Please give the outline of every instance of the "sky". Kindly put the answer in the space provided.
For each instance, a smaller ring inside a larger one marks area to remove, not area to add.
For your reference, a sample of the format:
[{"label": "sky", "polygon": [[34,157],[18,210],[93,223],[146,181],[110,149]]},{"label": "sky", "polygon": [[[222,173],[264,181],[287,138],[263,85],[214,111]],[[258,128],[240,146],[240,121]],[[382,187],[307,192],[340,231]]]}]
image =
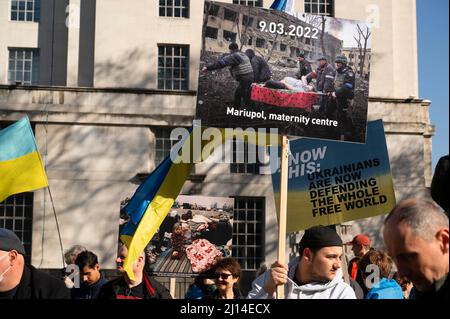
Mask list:
[{"label": "sky", "polygon": [[417,26],[419,70],[419,98],[431,100],[430,115],[432,124],[436,126],[436,135],[432,138],[433,146],[432,156],[433,160],[433,171],[440,157],[449,154],[449,0],[416,0],[417,10]]}]

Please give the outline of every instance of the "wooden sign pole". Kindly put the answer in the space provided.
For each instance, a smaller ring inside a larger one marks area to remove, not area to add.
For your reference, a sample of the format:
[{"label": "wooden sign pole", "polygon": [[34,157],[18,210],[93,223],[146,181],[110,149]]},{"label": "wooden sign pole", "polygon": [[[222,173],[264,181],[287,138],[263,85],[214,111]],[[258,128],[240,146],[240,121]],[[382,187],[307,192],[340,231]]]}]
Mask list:
[{"label": "wooden sign pole", "polygon": [[[289,150],[289,141],[287,136],[283,136],[282,141],[281,163],[280,172],[281,177],[280,186],[280,201],[279,220],[278,243],[278,250],[277,259],[280,263],[285,264],[286,260],[285,251],[286,253],[286,230],[287,208],[288,182],[288,172]],[[284,299],[284,286],[277,286],[277,299]]]}]

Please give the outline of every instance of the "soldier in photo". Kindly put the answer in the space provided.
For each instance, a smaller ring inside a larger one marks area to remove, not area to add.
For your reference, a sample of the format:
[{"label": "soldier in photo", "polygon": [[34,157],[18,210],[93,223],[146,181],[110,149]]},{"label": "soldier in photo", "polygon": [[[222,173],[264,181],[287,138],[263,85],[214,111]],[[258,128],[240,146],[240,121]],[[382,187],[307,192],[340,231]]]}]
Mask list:
[{"label": "soldier in photo", "polygon": [[225,56],[214,63],[204,67],[201,72],[211,71],[224,68],[229,67],[232,76],[239,84],[235,91],[234,106],[239,108],[242,104],[243,100],[246,107],[251,105],[250,95],[251,85],[254,81],[254,75],[252,65],[247,55],[240,51],[238,45],[235,43],[231,43],[229,47],[230,54]]},{"label": "soldier in photo", "polygon": [[254,50],[250,49],[248,49],[245,53],[248,57],[250,60],[253,69],[254,77],[254,83],[264,83],[270,80],[272,76],[272,73],[268,64],[264,58],[255,54]]},{"label": "soldier in photo", "polygon": [[330,114],[330,100],[331,94],[335,91],[334,84],[336,73],[335,69],[329,64],[326,57],[323,56],[318,59],[319,63],[319,67],[318,67],[316,72],[317,76],[317,92],[325,94],[320,97],[320,107],[319,111],[326,114],[328,118]]},{"label": "soldier in photo", "polygon": [[335,58],[336,68],[336,76],[334,86],[336,90],[332,93],[333,101],[329,110],[332,114],[337,111],[337,119],[339,122],[339,126],[341,129],[341,134],[352,134],[353,130],[353,124],[350,117],[348,115],[348,111],[351,101],[354,97],[355,81],[355,73],[351,67],[347,65],[347,59],[345,55],[340,55]]},{"label": "soldier in photo", "polygon": [[[305,59],[305,55],[304,52],[301,52],[298,56],[299,65],[299,69],[296,75],[297,78],[301,80],[305,75],[305,77],[309,75],[312,71],[311,63]],[[313,79],[309,78],[308,78],[308,84]]]}]

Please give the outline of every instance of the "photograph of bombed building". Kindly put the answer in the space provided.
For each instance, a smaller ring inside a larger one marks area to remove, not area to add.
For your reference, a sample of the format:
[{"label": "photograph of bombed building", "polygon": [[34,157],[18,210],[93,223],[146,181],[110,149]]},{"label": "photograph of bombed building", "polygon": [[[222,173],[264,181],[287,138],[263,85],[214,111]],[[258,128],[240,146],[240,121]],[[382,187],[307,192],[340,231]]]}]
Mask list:
[{"label": "photograph of bombed building", "polygon": [[191,277],[210,269],[215,262],[217,258],[231,256],[232,245],[234,198],[199,196],[190,196],[180,195],[175,201],[171,211],[165,219],[145,250],[147,259],[146,266],[149,272],[159,276]]},{"label": "photograph of bombed building", "polygon": [[205,125],[216,127],[229,127],[278,128],[280,134],[364,143],[366,132],[370,68],[371,30],[367,23],[306,14],[294,14],[254,7],[205,0],[197,109],[196,116]]}]

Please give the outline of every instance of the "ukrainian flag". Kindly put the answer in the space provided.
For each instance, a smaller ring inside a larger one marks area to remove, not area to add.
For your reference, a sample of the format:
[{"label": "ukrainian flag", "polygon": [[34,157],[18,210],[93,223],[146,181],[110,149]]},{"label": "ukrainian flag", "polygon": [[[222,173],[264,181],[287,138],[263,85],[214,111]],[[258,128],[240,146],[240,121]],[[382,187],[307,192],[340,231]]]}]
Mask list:
[{"label": "ukrainian flag", "polygon": [[26,117],[0,131],[0,203],[11,195],[38,189],[48,186],[48,182],[36,144],[30,123],[28,117]]},{"label": "ukrainian flag", "polygon": [[[128,249],[128,254],[124,262],[123,267],[126,272],[129,279],[134,280],[134,275],[132,269],[133,264],[145,248],[169,212],[176,198],[179,194],[193,167],[197,161],[197,164],[202,159],[197,157],[205,154],[196,154],[194,136],[201,137],[206,128],[195,126],[190,131],[172,150],[172,157],[168,156],[146,179],[138,188],[133,196],[123,209],[131,219],[128,222],[124,227],[119,235],[121,240]],[[226,142],[225,141],[232,136],[227,136],[223,129],[215,129],[221,132],[221,139],[201,140],[201,149],[203,150],[206,145],[213,149]],[[250,142],[262,146],[269,146],[274,141],[280,143],[279,137],[268,134],[263,134],[256,140]],[[188,163],[181,161],[180,158],[185,151],[192,155]],[[238,139],[245,140],[245,132],[236,132],[234,136]]]},{"label": "ukrainian flag", "polygon": [[[129,215],[130,219],[120,233],[120,240],[124,243],[128,250],[128,254],[124,262],[123,267],[126,272],[129,279],[134,280],[134,275],[132,269],[133,264],[142,252],[153,236],[163,221],[170,210],[184,183],[187,179],[193,166],[193,161],[178,163],[174,164],[169,155],[145,180],[138,188],[131,199],[123,209]],[[182,140],[179,147],[172,152],[176,159],[179,150],[187,151],[187,147],[192,148],[191,142],[192,130],[191,134]]]}]

